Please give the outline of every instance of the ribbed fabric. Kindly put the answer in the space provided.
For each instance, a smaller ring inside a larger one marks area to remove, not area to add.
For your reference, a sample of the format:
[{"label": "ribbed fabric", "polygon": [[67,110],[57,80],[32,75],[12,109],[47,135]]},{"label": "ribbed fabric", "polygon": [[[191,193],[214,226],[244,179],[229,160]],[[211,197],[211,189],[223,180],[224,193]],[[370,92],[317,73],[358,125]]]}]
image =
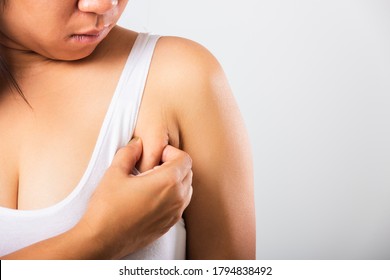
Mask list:
[{"label": "ribbed fabric", "polygon": [[[10,253],[37,242],[53,237],[70,229],[80,220],[86,209],[90,197],[107,169],[111,163],[116,152],[119,148],[125,146],[132,136],[134,131],[149,69],[155,47],[159,36],[140,33],[137,38],[127,60],[103,122],[96,144],[87,168],[78,184],[68,196],[57,204],[46,208],[35,210],[17,210],[0,207],[0,256]],[[145,248],[126,257],[125,259],[185,259],[186,232],[183,219],[165,235]],[[72,243],[68,247],[72,249]]]}]

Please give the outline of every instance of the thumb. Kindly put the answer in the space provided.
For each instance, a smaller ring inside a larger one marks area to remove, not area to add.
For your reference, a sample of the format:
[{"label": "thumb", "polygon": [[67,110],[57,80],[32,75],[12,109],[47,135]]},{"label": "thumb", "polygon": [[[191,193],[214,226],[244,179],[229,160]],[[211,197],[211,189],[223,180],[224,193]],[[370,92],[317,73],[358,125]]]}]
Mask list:
[{"label": "thumb", "polygon": [[140,158],[142,153],[142,142],[140,138],[138,137],[134,137],[126,146],[119,149],[114,157],[113,161],[111,165],[113,167],[118,168],[127,175],[131,173],[135,166],[137,162]]}]

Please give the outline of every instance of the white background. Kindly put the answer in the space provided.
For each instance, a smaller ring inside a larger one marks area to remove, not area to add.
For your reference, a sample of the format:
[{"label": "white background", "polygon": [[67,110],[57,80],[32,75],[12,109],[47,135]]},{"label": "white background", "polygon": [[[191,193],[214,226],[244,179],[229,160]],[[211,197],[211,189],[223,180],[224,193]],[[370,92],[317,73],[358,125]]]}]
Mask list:
[{"label": "white background", "polygon": [[257,259],[390,259],[390,24],[390,2],[383,0],[235,0],[130,0],[120,24],[138,31],[186,37],[205,45],[220,61],[228,77],[248,128],[253,150],[255,172],[257,236]]}]

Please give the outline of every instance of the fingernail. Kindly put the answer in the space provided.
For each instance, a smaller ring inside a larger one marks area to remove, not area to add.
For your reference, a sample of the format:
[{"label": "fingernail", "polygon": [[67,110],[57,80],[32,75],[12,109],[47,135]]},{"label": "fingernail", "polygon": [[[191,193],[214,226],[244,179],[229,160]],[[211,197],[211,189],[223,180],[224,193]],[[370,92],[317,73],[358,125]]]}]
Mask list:
[{"label": "fingernail", "polygon": [[133,142],[137,143],[140,142],[140,137],[136,136],[130,140],[129,143],[133,141]]}]

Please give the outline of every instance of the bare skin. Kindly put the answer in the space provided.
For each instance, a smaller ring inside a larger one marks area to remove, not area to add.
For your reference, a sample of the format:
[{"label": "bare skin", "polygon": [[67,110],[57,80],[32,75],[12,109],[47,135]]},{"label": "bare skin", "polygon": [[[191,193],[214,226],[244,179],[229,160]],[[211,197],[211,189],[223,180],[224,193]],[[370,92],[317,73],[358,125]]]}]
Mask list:
[{"label": "bare skin", "polygon": [[[255,259],[255,228],[253,190],[253,173],[248,138],[240,114],[220,65],[207,50],[195,43],[181,38],[163,37],[157,43],[147,82],[135,132],[143,141],[143,153],[138,164],[141,173],[150,170],[161,162],[164,150],[168,144],[187,152],[193,160],[193,198],[184,214],[187,232],[187,258],[192,259]],[[64,199],[76,185],[87,166],[103,119],[126,58],[138,34],[115,26],[105,40],[86,58],[76,61],[49,60],[35,53],[22,53],[10,50],[8,56],[26,97],[33,109],[29,108],[20,97],[9,93],[3,93],[0,98],[0,131],[6,132],[0,144],[0,206],[21,209],[34,209],[47,207]],[[35,164],[38,157],[41,164]]]}]

